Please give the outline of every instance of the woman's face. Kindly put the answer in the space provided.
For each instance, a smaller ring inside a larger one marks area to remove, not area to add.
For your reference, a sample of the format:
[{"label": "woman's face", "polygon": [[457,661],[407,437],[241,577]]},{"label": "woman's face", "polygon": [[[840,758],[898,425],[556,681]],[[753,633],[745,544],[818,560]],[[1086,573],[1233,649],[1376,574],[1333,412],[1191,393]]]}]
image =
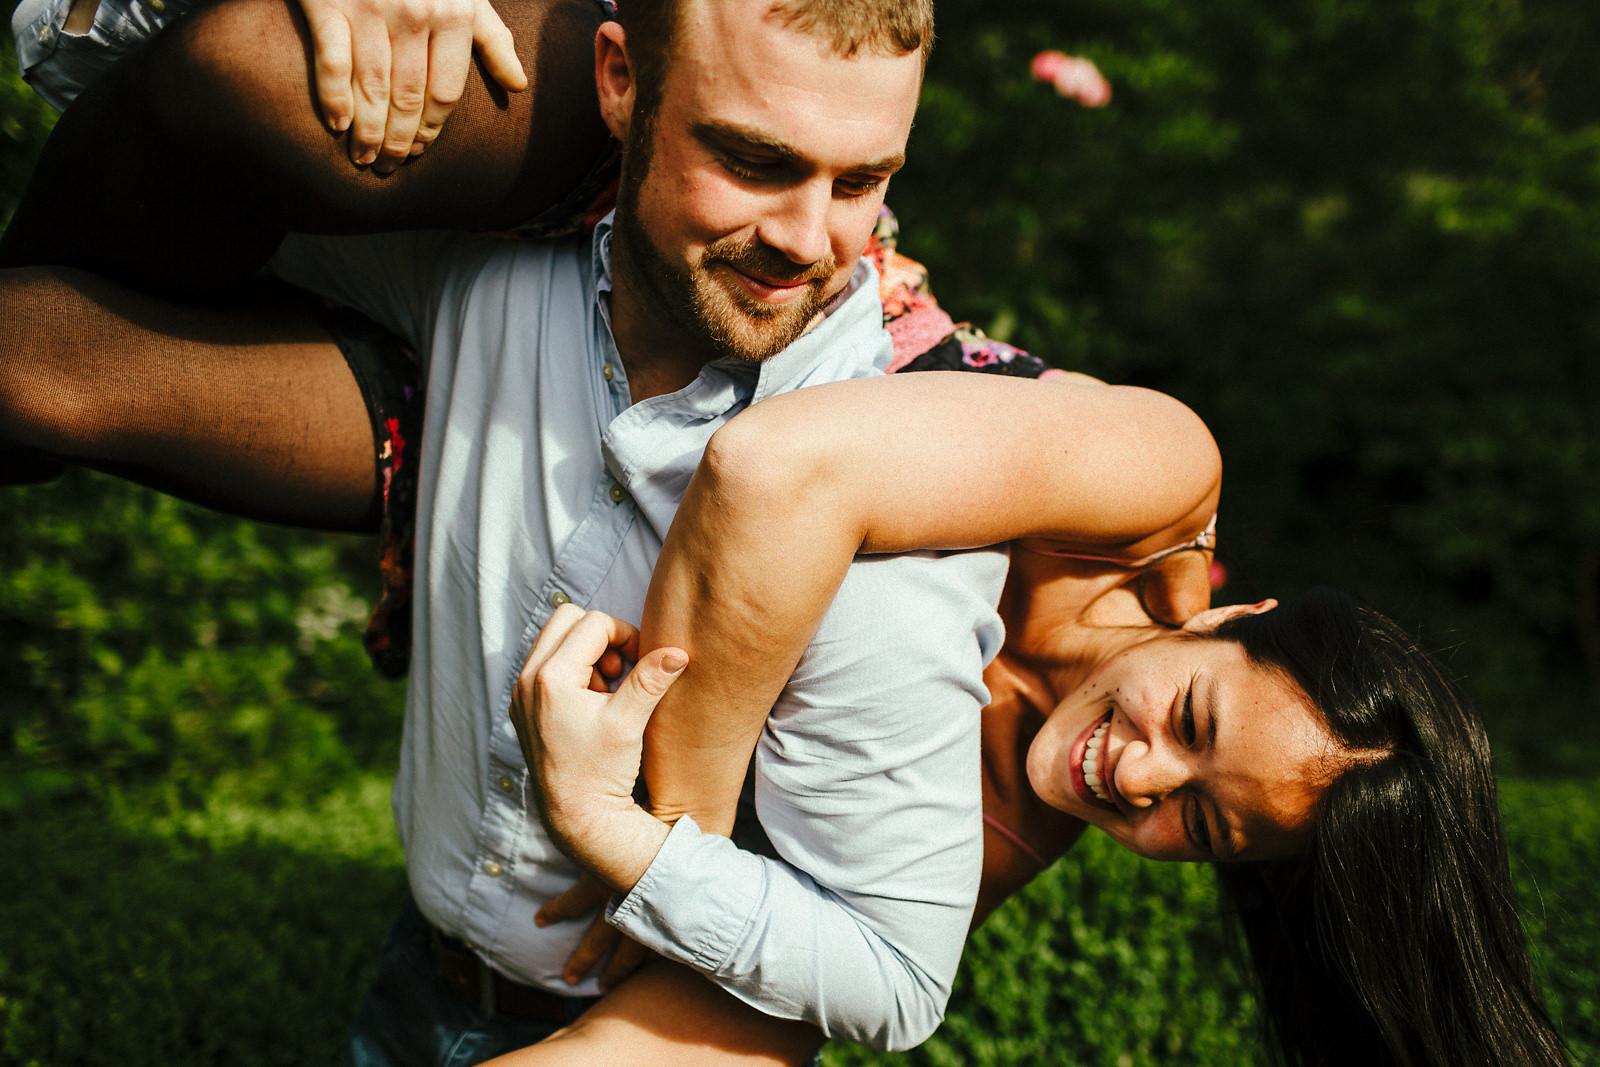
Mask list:
[{"label": "woman's face", "polygon": [[1097,826],[1132,851],[1151,858],[1177,860],[1254,860],[1282,858],[1300,851],[1306,840],[1310,809],[1324,784],[1339,767],[1339,749],[1300,688],[1284,675],[1252,664],[1237,643],[1200,638],[1231,608],[1204,613],[1187,631],[1158,635],[1108,659],[1052,713],[1027,752],[1027,774],[1034,789],[1046,803]]}]

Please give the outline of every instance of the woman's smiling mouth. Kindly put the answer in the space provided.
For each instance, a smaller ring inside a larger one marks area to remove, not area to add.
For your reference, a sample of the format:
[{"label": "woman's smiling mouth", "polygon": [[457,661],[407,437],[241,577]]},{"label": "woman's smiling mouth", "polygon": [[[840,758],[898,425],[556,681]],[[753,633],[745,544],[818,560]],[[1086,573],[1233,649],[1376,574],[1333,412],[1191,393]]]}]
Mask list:
[{"label": "woman's smiling mouth", "polygon": [[1090,726],[1078,740],[1071,755],[1070,764],[1072,785],[1082,800],[1111,811],[1119,811],[1112,798],[1109,768],[1106,758],[1107,744],[1113,713],[1109,711],[1103,718]]}]

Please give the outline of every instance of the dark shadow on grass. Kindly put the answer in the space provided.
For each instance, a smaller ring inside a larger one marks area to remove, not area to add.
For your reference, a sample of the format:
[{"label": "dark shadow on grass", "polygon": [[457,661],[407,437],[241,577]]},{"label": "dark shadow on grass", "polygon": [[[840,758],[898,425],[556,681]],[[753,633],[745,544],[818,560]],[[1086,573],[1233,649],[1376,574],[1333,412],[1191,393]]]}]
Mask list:
[{"label": "dark shadow on grass", "polygon": [[393,860],[316,854],[257,838],[222,846],[185,834],[164,837],[123,831],[82,809],[0,823],[0,1063],[52,1065],[312,1064],[333,1062],[371,963],[405,895],[404,874]]}]

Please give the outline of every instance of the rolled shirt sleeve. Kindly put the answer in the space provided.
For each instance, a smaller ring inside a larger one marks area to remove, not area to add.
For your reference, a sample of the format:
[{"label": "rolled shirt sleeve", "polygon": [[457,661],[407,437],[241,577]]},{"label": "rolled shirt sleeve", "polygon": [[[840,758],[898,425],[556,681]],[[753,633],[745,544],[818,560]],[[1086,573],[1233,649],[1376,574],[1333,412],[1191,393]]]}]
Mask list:
[{"label": "rolled shirt sleeve", "polygon": [[864,558],[856,562],[773,713],[756,751],[756,810],[780,860],[755,855],[682,819],[638,885],[611,908],[610,922],[648,947],[706,973],[736,997],[774,1015],[811,1022],[829,1034],[888,1051],[911,1047],[928,1037],[941,1021],[976,898],[982,859],[979,717],[987,698],[981,673],[1003,638],[994,608],[1005,574],[1005,554],[993,551]]}]

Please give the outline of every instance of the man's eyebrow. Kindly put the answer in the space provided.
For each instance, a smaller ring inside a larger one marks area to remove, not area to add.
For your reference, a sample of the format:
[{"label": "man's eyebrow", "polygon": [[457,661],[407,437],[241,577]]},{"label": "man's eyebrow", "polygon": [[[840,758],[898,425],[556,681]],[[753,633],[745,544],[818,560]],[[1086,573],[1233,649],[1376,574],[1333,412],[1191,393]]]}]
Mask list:
[{"label": "man's eyebrow", "polygon": [[[757,130],[734,123],[708,120],[696,123],[691,127],[691,134],[701,142],[721,149],[755,149],[773,155],[783,162],[792,164],[808,162],[805,156],[788,143]],[[895,173],[904,166],[905,153],[897,153],[882,159],[854,164],[848,169],[859,171]]]}]

